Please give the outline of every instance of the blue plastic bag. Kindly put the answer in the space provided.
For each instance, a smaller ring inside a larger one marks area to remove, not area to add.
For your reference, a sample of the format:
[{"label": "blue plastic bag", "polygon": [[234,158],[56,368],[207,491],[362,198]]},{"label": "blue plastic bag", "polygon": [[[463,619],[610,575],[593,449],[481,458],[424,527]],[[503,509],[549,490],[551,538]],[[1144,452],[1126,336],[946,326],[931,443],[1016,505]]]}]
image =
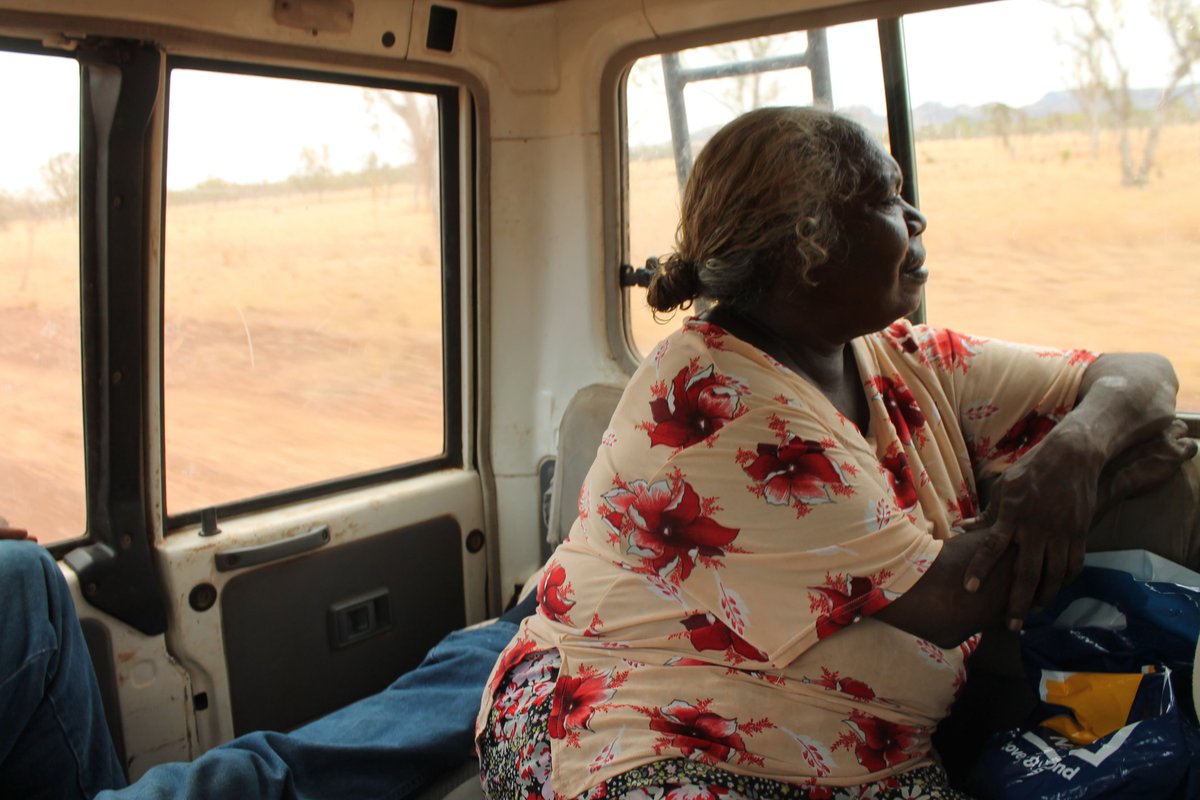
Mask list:
[{"label": "blue plastic bag", "polygon": [[[982,800],[1092,800],[1102,798],[1192,799],[1200,797],[1200,737],[1192,694],[1193,667],[1200,629],[1200,588],[1163,581],[1142,579],[1129,572],[1090,565],[1043,613],[1030,617],[1021,636],[1027,675],[1035,685],[1041,703],[1025,726],[994,735],[974,769],[967,789]],[[1136,574],[1154,578],[1154,565],[1139,554],[1129,556]],[[1200,585],[1200,576],[1184,571],[1184,579]],[[1169,574],[1182,569],[1168,564],[1162,565]]]}]

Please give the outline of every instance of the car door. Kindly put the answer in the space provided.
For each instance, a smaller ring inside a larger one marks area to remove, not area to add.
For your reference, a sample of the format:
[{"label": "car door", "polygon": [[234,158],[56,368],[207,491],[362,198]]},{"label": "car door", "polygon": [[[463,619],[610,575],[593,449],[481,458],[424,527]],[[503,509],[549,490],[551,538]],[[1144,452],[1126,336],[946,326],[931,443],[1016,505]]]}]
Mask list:
[{"label": "car door", "polygon": [[[32,87],[20,112],[36,132],[26,152],[39,171],[5,170],[18,188],[1,195],[5,318],[21,323],[0,348],[6,367],[5,429],[30,431],[5,457],[4,513],[14,525],[31,528],[61,558],[93,655],[115,740],[132,778],[161,761],[191,758],[223,740],[256,729],[287,730],[386,686],[449,630],[486,617],[489,603],[484,479],[474,449],[473,251],[464,247],[462,200],[474,179],[460,161],[472,146],[470,95],[460,86],[399,81],[374,73],[176,55],[170,43],[85,38],[48,50],[37,38],[0,41],[0,68]],[[76,115],[45,114],[47,92]]]}]

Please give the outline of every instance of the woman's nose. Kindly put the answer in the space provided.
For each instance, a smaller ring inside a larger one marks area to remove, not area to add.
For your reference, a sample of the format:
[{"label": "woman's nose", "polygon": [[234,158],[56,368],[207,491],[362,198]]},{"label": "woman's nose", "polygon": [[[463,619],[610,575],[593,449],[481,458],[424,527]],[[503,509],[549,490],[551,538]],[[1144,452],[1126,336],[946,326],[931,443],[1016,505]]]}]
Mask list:
[{"label": "woman's nose", "polygon": [[911,237],[919,236],[927,229],[927,219],[923,213],[917,208],[904,200],[905,210],[905,215],[909,228]]}]

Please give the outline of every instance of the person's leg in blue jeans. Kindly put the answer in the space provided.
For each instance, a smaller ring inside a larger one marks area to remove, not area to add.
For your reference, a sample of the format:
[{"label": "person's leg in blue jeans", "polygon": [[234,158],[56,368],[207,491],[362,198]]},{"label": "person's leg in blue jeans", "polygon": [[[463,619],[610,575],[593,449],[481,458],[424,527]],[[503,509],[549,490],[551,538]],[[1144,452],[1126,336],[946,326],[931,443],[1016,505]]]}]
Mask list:
[{"label": "person's leg in blue jeans", "polygon": [[[294,798],[404,798],[448,768],[473,757],[473,726],[487,676],[499,654],[515,634],[519,620],[535,609],[533,596],[493,624],[452,633],[431,650],[422,664],[382,691],[287,734],[258,731],[213,749],[193,762],[159,765],[126,790],[100,793],[103,798],[198,798],[223,797]],[[118,789],[126,783],[108,734],[95,677],[67,586],[51,556],[33,543],[0,541],[0,798],[86,798],[103,789]]]},{"label": "person's leg in blue jeans", "polygon": [[0,540],[0,798],[89,798],[102,789],[124,786],[125,778],[106,725],[97,683],[68,588],[54,559],[34,542]]},{"label": "person's leg in blue jeans", "polygon": [[192,762],[157,765],[124,791],[101,794],[102,800],[125,800],[155,798],[179,800],[216,797],[295,798],[337,798],[341,800],[405,798],[448,769],[474,757],[474,724],[486,680],[499,654],[516,633],[518,620],[535,609],[533,596],[493,624],[453,632],[432,649],[420,666],[404,675],[386,689],[287,734],[255,731],[211,750]]}]

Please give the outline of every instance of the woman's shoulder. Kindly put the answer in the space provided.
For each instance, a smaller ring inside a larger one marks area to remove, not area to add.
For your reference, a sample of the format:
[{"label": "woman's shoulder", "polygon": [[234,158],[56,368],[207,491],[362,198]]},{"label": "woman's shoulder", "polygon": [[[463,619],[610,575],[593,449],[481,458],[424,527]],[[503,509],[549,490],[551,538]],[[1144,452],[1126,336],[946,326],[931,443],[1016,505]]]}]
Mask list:
[{"label": "woman's shoulder", "polygon": [[659,342],[645,358],[644,363],[661,362],[669,356],[676,358],[685,352],[690,356],[701,354],[706,355],[713,360],[727,354],[740,352],[739,341],[723,328],[696,316],[689,316],[683,320],[680,326]]},{"label": "woman's shoulder", "polygon": [[691,318],[677,331],[662,341],[647,357],[626,388],[614,422],[647,432],[650,446],[669,445],[675,456],[699,442],[711,445],[720,431],[730,432],[729,427],[773,429],[795,424],[806,430],[836,427],[821,411],[827,404],[817,390],[762,352],[711,323]]},{"label": "woman's shoulder", "polygon": [[948,372],[965,371],[990,339],[921,323],[914,323],[907,319],[901,319],[884,329],[865,338],[883,359],[890,362],[905,362],[913,367]]},{"label": "woman's shoulder", "polygon": [[794,408],[820,405],[821,396],[819,390],[767,353],[716,324],[692,316],[685,321],[680,329],[662,341],[645,360],[632,382],[648,382],[656,384],[660,392],[677,383],[680,390],[686,385],[693,394],[707,393],[711,387],[720,386],[722,395],[734,392],[757,408],[782,405]]},{"label": "woman's shoulder", "polygon": [[680,327],[656,345],[645,358],[631,380],[631,384],[642,382],[669,382],[684,375],[689,380],[703,380],[717,375],[747,388],[747,392],[778,380],[770,358],[745,342],[737,338],[718,325],[690,316]]}]

